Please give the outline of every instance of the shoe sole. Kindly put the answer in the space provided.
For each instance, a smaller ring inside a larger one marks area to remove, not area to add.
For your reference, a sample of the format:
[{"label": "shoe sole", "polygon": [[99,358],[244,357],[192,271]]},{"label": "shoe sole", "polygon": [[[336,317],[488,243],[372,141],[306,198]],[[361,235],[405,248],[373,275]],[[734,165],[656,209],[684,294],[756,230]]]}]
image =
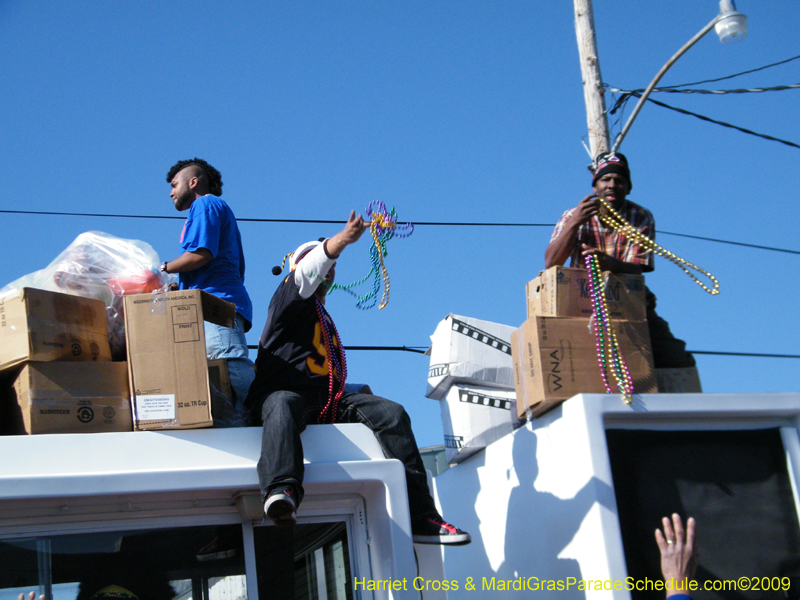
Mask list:
[{"label": "shoe sole", "polygon": [[412,538],[413,543],[435,545],[466,545],[471,543],[471,536],[468,534],[460,534],[458,535],[413,535]]},{"label": "shoe sole", "polygon": [[296,523],[296,519],[294,515],[295,507],[294,503],[287,499],[283,498],[267,499],[265,510],[265,514],[273,523],[277,528],[284,528],[293,527]]}]

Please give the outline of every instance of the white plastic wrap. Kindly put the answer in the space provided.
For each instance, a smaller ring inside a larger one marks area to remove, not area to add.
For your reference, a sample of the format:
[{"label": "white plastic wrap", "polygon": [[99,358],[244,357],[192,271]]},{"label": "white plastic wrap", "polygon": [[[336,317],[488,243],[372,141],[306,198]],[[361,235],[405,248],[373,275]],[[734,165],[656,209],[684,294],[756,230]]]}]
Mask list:
[{"label": "white plastic wrap", "polygon": [[158,290],[165,291],[176,278],[160,271],[161,261],[153,248],[145,242],[119,238],[102,232],[90,231],[81,234],[46,268],[24,276],[0,289],[0,296],[9,291],[27,287],[42,289],[99,299],[106,304],[110,345],[114,360],[123,360],[126,354],[125,347],[124,320],[122,295],[146,293]]}]

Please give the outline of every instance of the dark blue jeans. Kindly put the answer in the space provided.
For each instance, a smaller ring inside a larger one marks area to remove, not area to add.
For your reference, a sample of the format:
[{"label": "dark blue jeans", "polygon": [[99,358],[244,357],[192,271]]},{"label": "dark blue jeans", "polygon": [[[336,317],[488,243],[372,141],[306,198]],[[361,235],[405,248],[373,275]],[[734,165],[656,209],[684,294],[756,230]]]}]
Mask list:
[{"label": "dark blue jeans", "polygon": [[[303,498],[302,484],[304,475],[303,452],[300,435],[307,425],[316,423],[320,411],[327,401],[327,394],[314,389],[295,391],[277,391],[270,394],[263,402],[261,414],[263,425],[261,456],[257,468],[263,501],[271,489],[279,485],[289,483],[296,487],[299,500]],[[411,521],[438,514],[427,484],[427,475],[412,430],[409,416],[401,405],[381,397],[365,394],[344,394],[338,404],[337,423],[362,423],[373,431],[386,457],[399,459],[405,467]]]}]

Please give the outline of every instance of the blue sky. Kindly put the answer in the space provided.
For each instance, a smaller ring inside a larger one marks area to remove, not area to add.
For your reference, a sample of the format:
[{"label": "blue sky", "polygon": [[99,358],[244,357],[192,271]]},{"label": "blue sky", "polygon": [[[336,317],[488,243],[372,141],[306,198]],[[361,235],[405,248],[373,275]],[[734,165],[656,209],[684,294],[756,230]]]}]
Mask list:
[{"label": "blue sky", "polygon": [[[399,219],[420,222],[552,223],[590,191],[589,158],[582,145],[587,129],[571,2],[474,1],[212,2],[56,2],[1,0],[0,5],[0,159],[4,187],[0,209],[176,217],[164,174],[177,159],[202,156],[222,171],[225,198],[240,219],[341,219],[377,200],[397,209]],[[799,150],[703,122],[650,104],[645,107],[621,147],[631,161],[633,188],[630,198],[654,211],[658,230],[794,250],[782,253],[659,234],[661,245],[712,272],[721,281],[721,295],[709,297],[677,268],[661,258],[646,282],[658,296],[659,312],[692,350],[798,354],[798,317],[793,305],[800,292],[796,198]],[[389,242],[391,300],[386,310],[361,311],[345,293],[332,296],[329,303],[345,345],[426,346],[437,324],[451,313],[517,326],[525,320],[525,284],[539,273],[552,227],[418,226],[411,238]],[[611,88],[644,88],[669,57],[719,11],[715,0],[652,0],[646,3],[595,0],[594,7],[602,75]],[[150,243],[164,261],[177,257],[181,220],[0,214],[5,248],[0,266],[0,286],[46,266],[82,231],[95,230]],[[752,69],[797,55],[798,1],[740,1],[737,7],[749,17],[750,35],[741,43],[722,46],[712,32],[685,55],[662,80],[663,86],[708,79]],[[352,351],[348,355],[350,380],[369,382],[375,392],[403,403],[410,412],[420,446],[442,443],[439,403],[424,397],[428,358],[413,353]],[[658,100],[800,144],[799,90],[743,95],[658,95]],[[247,259],[247,285],[255,305],[254,327],[247,339],[255,345],[277,280],[269,270],[301,242],[337,232],[338,225],[256,223],[240,221]],[[705,392],[798,392],[797,360],[697,355]],[[722,89],[773,86],[800,82],[800,60],[701,89]],[[342,284],[361,278],[369,268],[367,239],[344,253],[336,274]],[[619,132],[618,114],[611,116],[613,134]]]}]

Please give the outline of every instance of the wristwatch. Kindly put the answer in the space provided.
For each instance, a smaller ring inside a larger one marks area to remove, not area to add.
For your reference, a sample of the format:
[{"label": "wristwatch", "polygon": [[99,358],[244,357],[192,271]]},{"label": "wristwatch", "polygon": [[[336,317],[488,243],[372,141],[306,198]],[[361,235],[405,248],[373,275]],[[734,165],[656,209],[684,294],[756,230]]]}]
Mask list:
[{"label": "wristwatch", "polygon": [[164,273],[168,273],[167,267],[168,263],[168,261],[164,261],[161,265],[160,267],[160,271]]}]

